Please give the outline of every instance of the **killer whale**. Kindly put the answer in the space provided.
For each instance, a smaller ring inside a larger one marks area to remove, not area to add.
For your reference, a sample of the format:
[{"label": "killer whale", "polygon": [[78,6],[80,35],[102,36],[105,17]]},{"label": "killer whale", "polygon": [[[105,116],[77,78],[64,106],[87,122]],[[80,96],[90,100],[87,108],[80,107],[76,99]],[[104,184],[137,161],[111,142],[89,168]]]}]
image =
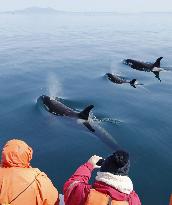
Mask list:
[{"label": "killer whale", "polygon": [[106,73],[106,75],[110,81],[112,81],[114,83],[119,84],[128,83],[135,88],[137,87],[135,85],[136,79],[130,80],[132,81],[124,79],[121,77],[120,76],[109,73]]},{"label": "killer whale", "polygon": [[65,116],[76,119],[80,123],[78,124],[83,124],[90,132],[99,138],[112,150],[118,149],[119,146],[114,138],[104,129],[90,117],[89,116],[90,112],[94,106],[92,105],[87,106],[83,111],[79,112],[75,111],[61,102],[55,99],[51,99],[49,96],[43,95],[38,98],[39,102],[43,103],[44,106],[47,111],[54,115],[61,116]]},{"label": "killer whale", "polygon": [[92,105],[87,106],[83,111],[79,112],[75,111],[72,109],[68,107],[62,103],[54,99],[51,99],[49,96],[43,95],[42,94],[41,98],[43,102],[43,103],[48,111],[53,114],[56,115],[67,116],[81,119],[86,120],[88,120],[89,114],[91,110],[94,106]]},{"label": "killer whale", "polygon": [[130,59],[124,59],[123,63],[130,66],[131,68],[142,71],[146,71],[151,72],[149,71],[155,72],[153,71],[157,72],[160,71],[160,62],[163,57],[159,57],[155,62],[156,63],[148,63],[136,60]]},{"label": "killer whale", "polygon": [[150,72],[154,73],[155,77],[161,82],[161,80],[159,74],[161,70],[162,72],[162,69],[160,67],[160,62],[163,57],[159,57],[155,62],[156,63],[148,63],[144,62],[131,59],[124,59],[123,62],[124,64],[128,65],[132,68],[140,71]]}]

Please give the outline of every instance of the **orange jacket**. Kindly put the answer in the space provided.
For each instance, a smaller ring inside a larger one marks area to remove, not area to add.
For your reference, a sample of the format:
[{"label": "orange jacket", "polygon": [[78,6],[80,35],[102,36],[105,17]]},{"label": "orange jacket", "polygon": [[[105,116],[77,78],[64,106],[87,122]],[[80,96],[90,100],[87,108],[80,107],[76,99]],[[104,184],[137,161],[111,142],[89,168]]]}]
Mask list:
[{"label": "orange jacket", "polygon": [[95,190],[96,189],[91,189],[86,201],[85,205],[128,205],[130,204],[126,201],[119,201],[113,200],[108,196],[110,195],[104,194],[102,193]]},{"label": "orange jacket", "polygon": [[25,142],[18,140],[10,140],[4,147],[2,153],[2,157],[0,171],[0,204],[23,205],[58,205],[59,203],[58,196],[58,192],[50,180],[46,175],[46,174],[42,172],[38,169],[30,167],[30,161],[32,158],[32,150]]},{"label": "orange jacket", "polygon": [[172,205],[172,193],[170,197],[170,201],[169,205]]}]

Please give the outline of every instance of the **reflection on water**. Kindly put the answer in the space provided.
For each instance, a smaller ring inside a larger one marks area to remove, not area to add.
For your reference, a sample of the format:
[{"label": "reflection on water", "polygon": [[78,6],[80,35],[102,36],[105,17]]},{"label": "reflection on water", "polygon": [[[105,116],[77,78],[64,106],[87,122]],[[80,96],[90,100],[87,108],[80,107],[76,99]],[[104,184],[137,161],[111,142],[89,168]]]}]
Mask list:
[{"label": "reflection on water", "polygon": [[[171,106],[172,80],[171,82],[172,73],[161,71],[159,79],[161,83],[148,72],[141,72],[122,64],[121,59],[131,58],[144,60],[164,56],[161,67],[170,69],[172,48],[169,42],[172,42],[171,14],[136,14],[135,15],[87,16],[40,15],[35,16],[21,15],[1,15],[0,22],[0,94],[0,122],[1,126],[0,133],[0,142],[1,148],[7,139],[18,138],[26,140],[34,149],[32,165],[46,172],[51,178],[60,191],[65,180],[80,164],[84,162],[94,153],[104,157],[112,152],[107,145],[111,142],[129,151],[132,159],[130,174],[134,182],[135,188],[138,192],[144,205],[156,204],[157,205],[168,204],[169,193],[172,191],[170,182],[172,170],[172,140],[171,135],[172,131],[171,120],[172,111]],[[83,129],[73,120],[55,116],[41,109],[35,102],[37,98],[44,94],[59,97],[68,106],[80,110],[90,104],[94,105],[94,114],[98,120],[93,119],[91,126],[98,132],[96,136],[85,127]],[[130,79],[136,78],[139,82],[145,84],[134,89],[126,84],[116,86],[101,77],[107,72],[118,74]]]}]

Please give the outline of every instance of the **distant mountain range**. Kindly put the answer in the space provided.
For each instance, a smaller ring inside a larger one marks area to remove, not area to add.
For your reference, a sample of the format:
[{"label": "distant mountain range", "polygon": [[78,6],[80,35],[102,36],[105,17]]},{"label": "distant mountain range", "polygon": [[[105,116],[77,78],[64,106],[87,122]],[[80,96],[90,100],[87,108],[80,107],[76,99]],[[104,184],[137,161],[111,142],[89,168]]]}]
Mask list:
[{"label": "distant mountain range", "polygon": [[64,13],[63,11],[59,11],[52,8],[46,8],[34,7],[30,7],[22,10],[18,10],[10,11],[2,12],[0,13],[7,14],[55,14]]},{"label": "distant mountain range", "polygon": [[118,13],[112,12],[97,12],[91,11],[85,12],[65,11],[57,10],[52,8],[48,8],[34,7],[30,7],[22,10],[17,10],[11,11],[1,12],[1,14],[109,14],[107,15],[112,14],[116,14]]},{"label": "distant mountain range", "polygon": [[[106,12],[88,11],[84,12],[74,11],[62,11],[58,10],[48,7],[49,8],[34,7],[31,7],[21,10],[8,11],[4,12],[0,12],[0,14],[52,14],[50,15],[55,14],[53,15],[60,14],[80,14],[97,15],[112,15],[129,14],[136,14],[138,13],[133,13],[117,12]],[[140,12],[146,14],[152,14],[150,13],[157,14],[161,13],[164,14],[172,14],[172,12]]]}]

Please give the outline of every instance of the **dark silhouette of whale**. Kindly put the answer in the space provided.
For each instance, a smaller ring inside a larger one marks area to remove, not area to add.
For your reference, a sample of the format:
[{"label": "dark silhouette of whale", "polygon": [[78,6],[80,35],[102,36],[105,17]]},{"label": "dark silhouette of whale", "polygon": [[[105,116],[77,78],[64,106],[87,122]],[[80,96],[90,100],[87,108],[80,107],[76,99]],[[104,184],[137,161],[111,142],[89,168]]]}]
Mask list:
[{"label": "dark silhouette of whale", "polygon": [[92,133],[96,136],[100,138],[103,142],[107,144],[109,148],[110,148],[113,150],[117,149],[119,146],[118,146],[116,141],[115,140],[108,132],[98,125],[94,120],[89,117],[89,114],[91,110],[94,106],[92,105],[87,106],[83,111],[79,112],[75,111],[57,100],[53,99],[52,100],[49,96],[43,95],[40,98],[45,107],[47,111],[54,115],[61,116],[65,116],[81,120],[80,122]]},{"label": "dark silhouette of whale", "polygon": [[160,70],[159,71],[161,70],[159,69],[153,69],[156,68],[160,68],[160,62],[163,57],[159,57],[155,62],[156,63],[147,63],[131,59],[126,59],[122,62],[125,64],[129,65],[131,68],[143,71],[153,71],[151,72],[156,71]]},{"label": "dark silhouette of whale", "polygon": [[92,105],[90,105],[83,110],[84,111],[78,112],[77,112],[68,107],[60,102],[56,100],[50,98],[49,96],[44,95],[42,96],[41,96],[43,103],[46,107],[49,112],[55,115],[67,116],[81,119],[86,120],[88,120],[89,114],[91,110],[94,106]]},{"label": "dark silhouette of whale", "polygon": [[128,65],[132,68],[140,71],[151,72],[153,72],[156,78],[160,81],[161,81],[160,76],[159,78],[159,74],[162,69],[160,67],[160,62],[163,57],[159,57],[155,62],[156,63],[148,63],[135,60],[131,59],[126,59],[122,62],[127,65]]},{"label": "dark silhouette of whale", "polygon": [[110,73],[106,73],[107,76],[109,80],[113,82],[114,83],[119,84],[128,83],[135,88],[137,87],[135,85],[136,79],[130,80],[132,81],[128,80],[127,80],[117,75],[112,74]]}]

